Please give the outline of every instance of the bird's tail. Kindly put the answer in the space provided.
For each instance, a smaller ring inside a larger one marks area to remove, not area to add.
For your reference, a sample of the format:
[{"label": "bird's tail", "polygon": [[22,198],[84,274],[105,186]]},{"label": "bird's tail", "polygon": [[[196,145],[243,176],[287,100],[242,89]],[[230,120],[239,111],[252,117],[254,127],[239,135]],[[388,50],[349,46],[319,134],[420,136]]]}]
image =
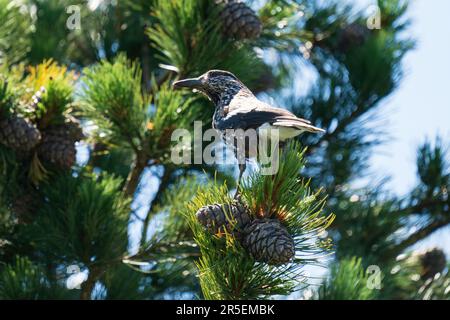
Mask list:
[{"label": "bird's tail", "polygon": [[292,119],[288,118],[289,119],[280,119],[273,123],[274,126],[287,127],[295,128],[296,129],[313,133],[323,133],[326,131],[325,130],[314,126],[302,119],[296,118]]}]

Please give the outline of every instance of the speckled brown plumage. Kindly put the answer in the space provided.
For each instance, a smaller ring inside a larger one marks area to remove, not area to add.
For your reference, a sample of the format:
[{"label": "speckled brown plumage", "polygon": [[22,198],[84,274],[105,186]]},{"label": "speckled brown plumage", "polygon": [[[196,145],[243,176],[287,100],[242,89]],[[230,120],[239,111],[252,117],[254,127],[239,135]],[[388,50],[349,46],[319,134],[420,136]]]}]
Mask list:
[{"label": "speckled brown plumage", "polygon": [[[252,139],[253,141],[259,139],[260,133],[271,140],[270,133],[277,132],[280,145],[286,141],[304,132],[308,132],[317,133],[325,131],[312,125],[310,121],[298,117],[287,110],[271,106],[259,100],[235,75],[230,72],[222,70],[211,70],[198,77],[181,80],[174,82],[173,86],[176,88],[187,88],[196,89],[209,98],[215,106],[215,111],[213,117],[212,125],[216,130],[220,131],[225,142],[233,147],[239,164],[238,190],[242,175],[245,170],[248,151],[252,147],[240,139],[237,134],[243,131],[247,133],[252,129],[256,131],[256,139]],[[240,145],[245,144],[240,148],[236,148],[235,142]]]}]

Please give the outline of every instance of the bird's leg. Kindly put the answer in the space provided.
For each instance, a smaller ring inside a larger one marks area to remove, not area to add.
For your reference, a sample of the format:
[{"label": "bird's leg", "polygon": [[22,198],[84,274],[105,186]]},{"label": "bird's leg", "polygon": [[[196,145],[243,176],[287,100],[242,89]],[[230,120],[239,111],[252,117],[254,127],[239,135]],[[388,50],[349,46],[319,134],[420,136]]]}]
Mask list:
[{"label": "bird's leg", "polygon": [[243,174],[246,169],[246,161],[242,162],[244,163],[240,163],[238,164],[239,168],[239,175],[236,188],[236,192],[234,196],[235,199],[237,199],[239,195],[239,190]]}]

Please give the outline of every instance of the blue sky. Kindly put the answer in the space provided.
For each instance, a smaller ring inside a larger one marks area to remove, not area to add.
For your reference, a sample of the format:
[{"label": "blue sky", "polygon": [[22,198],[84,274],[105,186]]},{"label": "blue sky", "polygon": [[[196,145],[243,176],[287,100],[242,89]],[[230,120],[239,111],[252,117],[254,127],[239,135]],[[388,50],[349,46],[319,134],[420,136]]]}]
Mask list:
[{"label": "blue sky", "polygon": [[[414,186],[417,181],[415,161],[417,146],[427,138],[432,139],[438,135],[442,137],[444,142],[450,147],[450,28],[448,24],[450,17],[450,0],[412,0],[408,16],[413,20],[409,35],[417,40],[417,48],[406,56],[404,62],[405,76],[399,88],[392,96],[382,103],[381,113],[388,119],[387,128],[391,133],[392,140],[378,148],[372,158],[372,170],[379,175],[388,175],[392,177],[386,188],[398,194],[404,194]],[[450,258],[450,227],[438,231],[417,246],[420,247],[438,246],[444,249]],[[367,0],[356,0],[361,3]]]}]

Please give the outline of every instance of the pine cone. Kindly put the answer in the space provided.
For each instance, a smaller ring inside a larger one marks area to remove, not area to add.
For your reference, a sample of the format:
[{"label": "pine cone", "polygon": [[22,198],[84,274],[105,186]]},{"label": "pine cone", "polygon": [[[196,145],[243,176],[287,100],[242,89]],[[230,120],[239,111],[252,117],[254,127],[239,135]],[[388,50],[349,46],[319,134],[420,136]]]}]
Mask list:
[{"label": "pine cone", "polygon": [[341,32],[339,36],[338,44],[338,48],[340,52],[345,53],[349,51],[353,47],[361,46],[367,39],[369,35],[369,30],[365,26],[355,22],[353,22],[345,27]]},{"label": "pine cone", "polygon": [[75,164],[76,158],[76,153],[75,142],[79,141],[84,138],[84,135],[81,127],[78,121],[74,118],[68,118],[64,124],[50,126],[44,131],[43,136],[42,143],[39,147],[38,152],[39,156],[44,160],[49,162],[63,169],[70,169]]},{"label": "pine cone", "polygon": [[197,211],[196,216],[199,222],[212,234],[218,234],[226,231],[230,233],[232,232],[239,237],[239,231],[242,231],[250,222],[250,216],[246,207],[240,202],[236,202],[229,204],[214,204],[202,207]]},{"label": "pine cone", "polygon": [[252,39],[257,38],[260,36],[262,29],[262,25],[256,13],[244,3],[235,1],[217,1],[219,5],[223,5],[223,9],[220,13],[220,18],[222,22],[223,30],[224,34],[228,37],[241,40],[244,39]]},{"label": "pine cone", "polygon": [[38,129],[32,124],[23,118],[17,116],[13,116],[6,119],[0,120],[0,143],[1,143],[17,151],[27,152],[34,148],[41,140],[41,135]]},{"label": "pine cone", "polygon": [[420,256],[420,261],[422,266],[422,270],[421,278],[426,279],[433,278],[437,273],[441,273],[446,267],[446,258],[445,254],[442,250],[437,248],[432,249],[427,251]]},{"label": "pine cone", "polygon": [[56,136],[44,134],[43,143],[39,146],[38,151],[39,156],[44,160],[49,162],[63,169],[69,169],[75,164],[76,156],[76,149],[74,143],[74,141]]},{"label": "pine cone", "polygon": [[295,253],[295,247],[293,239],[286,229],[278,219],[255,219],[245,231],[246,234],[243,239],[242,244],[245,249],[251,254],[256,261],[260,262],[264,262],[271,265],[279,265],[289,262],[293,257]]}]

